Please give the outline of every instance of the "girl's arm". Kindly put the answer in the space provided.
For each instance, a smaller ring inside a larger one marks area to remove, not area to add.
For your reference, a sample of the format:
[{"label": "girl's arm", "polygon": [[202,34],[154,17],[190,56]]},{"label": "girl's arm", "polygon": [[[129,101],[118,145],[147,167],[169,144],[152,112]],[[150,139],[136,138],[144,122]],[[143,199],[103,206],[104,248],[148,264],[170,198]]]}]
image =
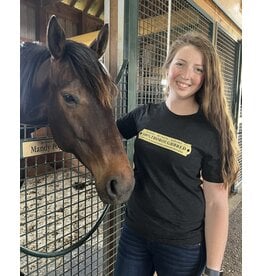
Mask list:
[{"label": "girl's arm", "polygon": [[210,269],[220,271],[222,263],[226,246],[228,234],[228,219],[229,215],[228,206],[228,189],[224,189],[223,183],[214,183],[203,180],[203,189],[206,203],[205,218],[205,235],[207,255],[207,261],[206,266]]}]

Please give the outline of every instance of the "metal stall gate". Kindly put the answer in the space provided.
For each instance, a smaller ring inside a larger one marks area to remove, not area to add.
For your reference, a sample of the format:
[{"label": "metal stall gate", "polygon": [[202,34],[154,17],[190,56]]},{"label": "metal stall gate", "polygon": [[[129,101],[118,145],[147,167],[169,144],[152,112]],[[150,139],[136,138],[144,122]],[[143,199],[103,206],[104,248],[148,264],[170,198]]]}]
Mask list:
[{"label": "metal stall gate", "polygon": [[[103,267],[103,247],[106,242],[103,238],[106,234],[101,227],[94,233],[88,241],[76,249],[60,257],[52,257],[53,252],[60,252],[68,249],[78,243],[94,225],[103,212],[103,204],[98,197],[95,189],[91,175],[86,170],[72,154],[61,152],[53,141],[47,127],[35,128],[33,129],[29,126],[21,125],[21,177],[20,208],[20,243],[27,250],[36,251],[41,258],[22,253],[21,254],[20,270],[26,275],[102,275]],[[44,257],[45,253],[50,254],[50,258]]]},{"label": "metal stall gate", "polygon": [[170,43],[178,36],[183,33],[190,30],[197,30],[212,38],[212,21],[207,18],[203,15],[188,2],[180,0],[172,1],[165,0],[167,1],[156,0],[152,1],[148,0],[139,1],[139,27],[138,31],[139,41],[138,74],[138,80],[137,103],[139,105],[148,102],[160,102],[163,98],[163,86],[161,85],[163,81],[162,66],[165,60]]},{"label": "metal stall gate", "polygon": [[241,70],[241,41],[237,41],[230,37],[221,27],[217,27],[217,34],[216,45],[219,56],[220,54],[225,85],[225,91],[228,105],[233,115],[234,121],[236,128],[237,136],[240,149],[239,158],[240,169],[237,180],[232,187],[232,192],[236,192],[241,189],[242,183],[242,124],[241,122],[242,114],[240,111],[242,107],[241,102],[241,76],[240,78]]},{"label": "metal stall gate", "polygon": [[162,78],[161,68],[164,62],[167,53],[168,45],[180,35],[188,31],[197,31],[205,35],[215,43],[222,62],[222,68],[225,80],[225,86],[226,94],[229,106],[233,112],[233,106],[237,105],[235,97],[238,93],[237,88],[237,81],[239,62],[239,42],[234,40],[219,27],[217,32],[217,26],[214,22],[208,15],[201,11],[196,6],[192,1],[177,0],[173,1],[148,1],[144,0],[139,2],[139,24],[138,37],[139,35],[138,80],[137,104],[142,104],[148,102],[156,102],[162,99],[163,95],[160,85]]}]

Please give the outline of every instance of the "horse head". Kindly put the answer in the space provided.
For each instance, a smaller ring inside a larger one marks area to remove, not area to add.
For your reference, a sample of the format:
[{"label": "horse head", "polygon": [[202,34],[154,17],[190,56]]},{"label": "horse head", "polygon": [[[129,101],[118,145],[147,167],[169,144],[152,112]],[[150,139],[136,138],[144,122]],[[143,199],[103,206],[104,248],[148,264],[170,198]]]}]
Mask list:
[{"label": "horse head", "polygon": [[116,95],[117,89],[111,78],[99,60],[106,48],[108,39],[108,26],[104,25],[98,36],[89,47],[83,44],[66,39],[64,31],[57,21],[56,17],[52,16],[49,21],[47,29],[47,41],[49,58],[44,61],[39,68],[37,76],[33,79],[33,100],[25,100],[27,113],[35,118],[30,119],[22,113],[21,118],[26,118],[26,123],[39,122],[48,122],[54,139],[60,148],[64,151],[72,153],[90,170],[94,177],[98,194],[105,203],[123,203],[129,198],[134,186],[133,172],[124,149],[114,118],[112,108],[112,101]]}]

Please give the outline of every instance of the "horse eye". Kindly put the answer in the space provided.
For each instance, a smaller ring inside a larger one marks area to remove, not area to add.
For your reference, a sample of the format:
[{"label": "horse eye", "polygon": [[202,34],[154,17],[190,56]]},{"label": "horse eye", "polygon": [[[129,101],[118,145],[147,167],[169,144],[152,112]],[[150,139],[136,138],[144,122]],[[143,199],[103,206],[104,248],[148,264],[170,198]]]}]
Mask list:
[{"label": "horse eye", "polygon": [[77,104],[79,102],[77,98],[77,97],[74,96],[70,94],[65,93],[64,95],[63,93],[63,97],[66,103],[71,105],[73,104]]}]

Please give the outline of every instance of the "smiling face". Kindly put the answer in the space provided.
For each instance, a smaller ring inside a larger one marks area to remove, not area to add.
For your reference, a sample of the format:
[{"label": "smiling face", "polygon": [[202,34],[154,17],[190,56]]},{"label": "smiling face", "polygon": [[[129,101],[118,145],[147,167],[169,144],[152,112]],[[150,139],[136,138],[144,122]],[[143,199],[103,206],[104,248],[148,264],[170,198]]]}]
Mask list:
[{"label": "smiling face", "polygon": [[167,82],[169,89],[169,96],[176,100],[180,100],[191,99],[195,97],[195,93],[200,89],[203,83],[204,79],[204,59],[202,53],[195,47],[191,45],[186,45],[179,49],[173,59],[167,71]]}]

